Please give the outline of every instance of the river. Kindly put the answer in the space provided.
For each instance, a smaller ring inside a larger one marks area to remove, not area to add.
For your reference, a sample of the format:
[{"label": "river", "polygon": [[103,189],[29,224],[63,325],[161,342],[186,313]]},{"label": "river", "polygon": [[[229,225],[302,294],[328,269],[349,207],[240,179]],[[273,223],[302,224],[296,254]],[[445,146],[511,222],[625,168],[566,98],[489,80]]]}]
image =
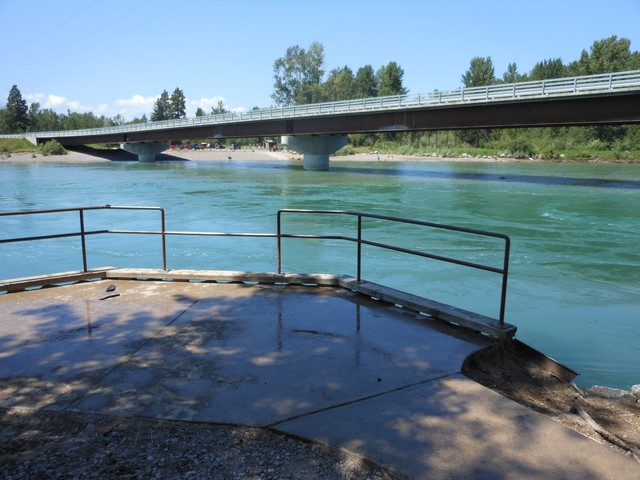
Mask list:
[{"label": "river", "polygon": [[[596,384],[627,388],[640,382],[640,246],[640,165],[612,164],[428,162],[335,162],[328,172],[304,172],[299,162],[277,161],[180,161],[155,163],[113,162],[82,164],[58,163],[0,163],[0,207],[2,211],[99,205],[152,205],[165,207],[169,230],[245,232],[275,232],[275,212],[280,208],[337,209],[368,212],[508,233],[512,241],[506,321],[519,327],[516,337],[581,373],[576,382],[584,387]],[[497,313],[499,280],[435,262],[409,259],[401,254],[366,250],[362,277],[496,317]],[[273,239],[169,238],[169,268],[237,269],[271,271],[275,270],[275,244]],[[81,268],[78,239],[23,245],[0,245],[0,279]],[[109,265],[159,268],[159,242],[149,236],[90,238],[90,267]],[[290,240],[284,255],[284,270],[333,272],[354,274],[353,249],[333,241],[323,245]],[[382,232],[377,238],[413,248],[434,248],[447,254],[459,252],[469,259],[493,261],[495,254],[486,244],[439,239],[423,231],[395,228]],[[52,225],[6,217],[0,220],[1,236],[36,234]],[[159,228],[156,215],[140,217],[126,212],[117,216],[123,228]],[[315,229],[327,232],[328,226],[300,217],[301,227],[290,227],[293,234]],[[53,223],[77,229],[77,218],[58,217]],[[115,216],[87,220],[90,228],[115,220]]]}]

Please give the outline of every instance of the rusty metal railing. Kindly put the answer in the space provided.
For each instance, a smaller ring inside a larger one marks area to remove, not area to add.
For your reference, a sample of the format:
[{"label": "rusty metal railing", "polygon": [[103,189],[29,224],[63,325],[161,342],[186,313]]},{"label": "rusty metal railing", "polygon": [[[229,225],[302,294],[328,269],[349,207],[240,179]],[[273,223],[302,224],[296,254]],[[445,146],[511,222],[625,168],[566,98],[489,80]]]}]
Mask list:
[{"label": "rusty metal railing", "polygon": [[[0,212],[0,217],[52,214],[70,212],[78,212],[79,231],[9,238],[0,238],[0,244],[75,237],[80,237],[84,272],[89,271],[86,238],[93,235],[108,234],[160,235],[161,239],[162,268],[167,271],[167,255],[166,236],[173,236],[246,237],[273,238],[277,239],[277,272],[282,274],[282,239],[312,239],[339,240],[356,243],[357,247],[356,261],[357,281],[362,282],[362,247],[366,245],[419,257],[427,258],[489,272],[501,275],[501,288],[499,318],[499,325],[504,325],[510,246],[510,238],[504,234],[468,228],[381,215],[358,212],[335,210],[280,209],[277,213],[277,233],[244,233],[212,232],[166,231],[165,212],[162,207],[104,205],[100,206],[5,212]],[[371,219],[397,224],[407,224],[504,240],[503,262],[501,267],[497,267],[419,250],[401,247],[364,238],[363,233],[363,219]],[[357,218],[355,237],[345,235],[293,234],[283,232],[282,218],[284,214],[325,215],[338,215]],[[85,212],[98,210],[158,211],[160,215],[160,230],[98,229],[89,231],[85,227]]]}]

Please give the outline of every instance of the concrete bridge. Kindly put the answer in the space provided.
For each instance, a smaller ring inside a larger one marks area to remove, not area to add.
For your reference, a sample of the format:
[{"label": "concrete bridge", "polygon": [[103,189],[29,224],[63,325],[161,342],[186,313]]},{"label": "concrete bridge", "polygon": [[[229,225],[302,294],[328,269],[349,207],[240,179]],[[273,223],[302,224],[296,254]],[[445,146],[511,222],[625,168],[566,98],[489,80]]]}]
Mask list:
[{"label": "concrete bridge", "polygon": [[141,161],[154,161],[156,154],[168,148],[170,139],[214,139],[271,136],[282,136],[285,144],[304,154],[304,168],[310,170],[328,170],[330,155],[348,143],[347,134],[367,133],[490,128],[508,128],[621,124],[640,123],[640,70],[626,72],[459,89],[451,91],[437,91],[427,94],[380,97],[250,111],[94,129],[29,133],[23,135],[36,145],[54,138],[65,146],[99,143],[120,143],[124,149],[136,153]]}]

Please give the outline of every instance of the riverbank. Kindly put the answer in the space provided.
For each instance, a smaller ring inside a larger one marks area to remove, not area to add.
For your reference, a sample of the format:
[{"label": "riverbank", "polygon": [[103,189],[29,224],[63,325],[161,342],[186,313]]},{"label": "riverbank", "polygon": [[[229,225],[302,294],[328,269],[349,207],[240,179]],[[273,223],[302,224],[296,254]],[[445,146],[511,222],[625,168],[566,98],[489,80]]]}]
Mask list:
[{"label": "riverbank", "polygon": [[[168,150],[158,155],[157,160],[162,161],[272,161],[277,160],[298,162],[303,163],[303,154],[284,151],[272,152],[266,149],[244,149],[236,150],[222,149],[220,150],[194,150],[174,151]],[[374,153],[359,153],[351,155],[330,156],[330,162],[460,162],[499,163],[554,163],[565,162],[565,160],[519,159],[507,157],[486,156],[476,157],[468,155],[459,157],[444,157],[425,155],[407,155],[391,154],[372,152]],[[137,161],[137,156],[122,150],[100,150],[96,149],[88,150],[69,150],[67,154],[48,156],[31,152],[0,154],[0,162],[26,163],[30,162],[53,163],[93,163],[117,161]],[[607,163],[600,160],[592,160],[586,163]],[[626,161],[621,163],[635,163]]]}]

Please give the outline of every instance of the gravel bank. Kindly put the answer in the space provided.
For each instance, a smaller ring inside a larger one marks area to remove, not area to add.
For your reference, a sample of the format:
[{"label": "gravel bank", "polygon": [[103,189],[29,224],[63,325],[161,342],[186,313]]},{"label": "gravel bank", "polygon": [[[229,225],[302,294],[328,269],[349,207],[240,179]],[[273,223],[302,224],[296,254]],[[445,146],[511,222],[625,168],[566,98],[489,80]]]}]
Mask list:
[{"label": "gravel bank", "polygon": [[119,417],[66,412],[36,412],[22,409],[0,411],[0,476],[4,479],[212,479],[227,480],[231,479],[272,480],[289,479],[312,480],[398,480],[406,478],[347,452],[308,443],[260,428],[243,427]]}]

